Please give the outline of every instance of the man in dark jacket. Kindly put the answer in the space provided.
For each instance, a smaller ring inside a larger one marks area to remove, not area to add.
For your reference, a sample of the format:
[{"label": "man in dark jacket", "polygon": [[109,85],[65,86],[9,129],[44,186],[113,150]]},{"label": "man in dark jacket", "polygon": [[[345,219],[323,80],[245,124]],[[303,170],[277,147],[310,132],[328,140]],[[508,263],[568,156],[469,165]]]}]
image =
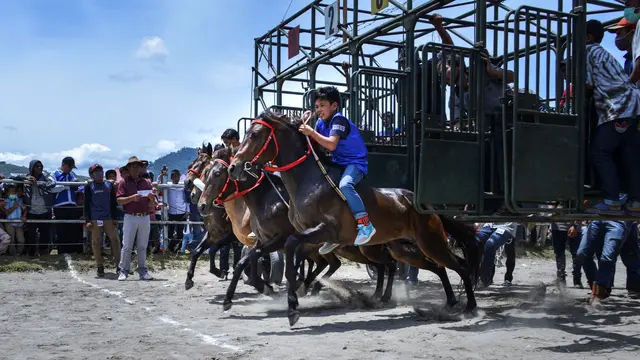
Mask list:
[{"label": "man in dark jacket", "polygon": [[[24,203],[28,207],[27,220],[51,220],[51,215],[54,198],[54,194],[57,190],[56,181],[52,175],[43,170],[43,165],[41,161],[33,159],[29,165],[29,174],[16,176],[12,179],[19,181],[26,181],[30,183],[24,185]],[[27,232],[28,234],[26,251],[28,255],[48,255],[50,251],[49,246],[51,242],[51,223],[27,223]]]}]

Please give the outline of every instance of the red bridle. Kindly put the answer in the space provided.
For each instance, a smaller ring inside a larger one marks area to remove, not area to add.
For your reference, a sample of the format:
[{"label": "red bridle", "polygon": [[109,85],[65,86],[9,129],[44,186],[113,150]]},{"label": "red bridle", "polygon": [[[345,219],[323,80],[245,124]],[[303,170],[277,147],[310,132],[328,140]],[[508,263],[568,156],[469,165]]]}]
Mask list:
[{"label": "red bridle", "polygon": [[[245,164],[245,172],[252,168],[254,162],[258,160],[266,150],[271,140],[273,140],[275,148],[275,154],[271,161],[266,162],[266,164],[272,164],[279,153],[279,147],[277,139],[275,136],[275,131],[274,127],[265,121],[261,119],[257,119],[252,122],[252,124],[257,123],[267,127],[270,131],[269,135],[265,143],[252,160]],[[275,165],[273,166],[265,165],[264,170],[271,172],[282,172],[290,170],[305,161],[311,153],[311,148],[309,144],[307,144],[307,152],[303,156],[292,162],[286,165],[279,167]]]},{"label": "red bridle", "polygon": [[[214,204],[221,207],[224,203],[235,199],[244,195],[248,193],[260,185],[265,176],[262,171],[261,174],[256,183],[251,187],[242,191],[239,191],[239,185],[237,180],[231,180],[228,175],[224,186],[220,191],[218,195],[213,201]],[[233,194],[229,197],[223,200],[222,198],[225,192],[229,186],[232,181],[235,186],[235,190]],[[228,169],[230,164],[221,159],[213,159],[213,161],[219,163],[224,166]],[[230,157],[230,161],[234,160]]]}]

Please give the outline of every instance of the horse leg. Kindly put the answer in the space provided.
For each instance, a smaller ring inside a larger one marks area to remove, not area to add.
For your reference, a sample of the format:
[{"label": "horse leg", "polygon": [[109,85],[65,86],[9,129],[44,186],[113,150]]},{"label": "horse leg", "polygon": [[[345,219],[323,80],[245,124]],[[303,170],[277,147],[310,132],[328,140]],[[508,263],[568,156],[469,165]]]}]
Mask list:
[{"label": "horse leg", "polygon": [[215,262],[215,255],[217,251],[221,248],[225,246],[235,239],[235,235],[231,232],[230,232],[225,235],[220,240],[215,243],[211,245],[209,253],[210,255],[210,268],[209,272],[215,276],[219,278],[223,277],[222,271],[216,267]]},{"label": "horse leg", "polygon": [[[477,304],[473,290],[473,283],[471,277],[471,269],[467,268],[467,260],[460,258],[449,248],[447,239],[445,235],[442,223],[438,216],[429,216],[429,221],[425,222],[423,217],[415,217],[419,220],[413,223],[417,230],[416,243],[424,255],[442,267],[448,268],[456,272],[463,281],[467,298],[467,304],[464,311],[468,313],[474,310],[477,306]],[[450,284],[446,275],[446,270],[442,273],[435,271],[437,275],[443,274],[441,278],[445,287],[444,279]]]},{"label": "horse leg", "polygon": [[397,260],[417,268],[430,271],[437,275],[441,280],[447,300],[447,305],[451,307],[458,302],[450,282],[445,268],[439,266],[435,263],[426,259],[423,253],[418,251],[411,251],[416,248],[411,249],[406,247],[400,242],[391,242],[387,244],[392,257]]},{"label": "horse leg", "polygon": [[297,309],[299,304],[296,292],[296,270],[294,262],[294,254],[299,245],[305,243],[319,244],[324,239],[337,238],[333,232],[324,222],[315,227],[310,229],[302,233],[294,234],[290,235],[285,244],[286,258],[286,273],[288,293],[288,318],[290,326],[295,325],[300,317],[300,313]]},{"label": "horse leg", "polygon": [[[377,298],[381,296],[381,301],[386,302],[390,301],[392,295],[393,279],[397,265],[396,261],[392,257],[385,249],[385,245],[378,245],[374,246],[367,246],[359,247],[360,252],[377,267],[378,274],[376,290],[373,296]],[[382,290],[384,282],[385,269],[393,269],[393,272],[389,272],[387,283],[387,287],[382,295]]]},{"label": "horse leg", "polygon": [[304,282],[299,285],[296,292],[298,297],[303,297],[307,292],[313,282],[328,265],[329,267],[329,262],[323,256],[319,256],[318,260],[316,263],[316,267],[313,271],[308,273],[308,276],[304,280]]},{"label": "horse leg", "polygon": [[[256,249],[256,251],[252,252],[249,258],[251,263],[250,272],[251,283],[258,292],[266,295],[270,295],[274,293],[272,287],[263,280],[261,274],[259,274],[260,266],[259,268],[258,262],[260,258],[263,254],[262,249]],[[252,249],[256,248],[255,245]]]},{"label": "horse leg", "polygon": [[[322,276],[322,281],[327,279],[341,267],[341,261],[335,254],[331,253],[325,256],[329,264],[329,268],[327,272]],[[320,291],[322,287],[321,281],[317,281],[314,286],[312,291],[312,295],[317,295]]]},{"label": "horse leg", "polygon": [[185,290],[191,289],[194,285],[193,279],[196,265],[197,262],[202,253],[210,247],[210,244],[203,239],[196,249],[192,254],[191,252],[189,268],[188,266],[187,278],[185,282]]},{"label": "horse leg", "polygon": [[244,270],[249,264],[249,258],[254,255],[257,251],[255,247],[252,247],[246,255],[239,261],[234,270],[233,276],[231,281],[228,287],[223,304],[223,310],[225,311],[229,310],[232,306],[232,299],[235,294],[236,287],[239,280]]}]

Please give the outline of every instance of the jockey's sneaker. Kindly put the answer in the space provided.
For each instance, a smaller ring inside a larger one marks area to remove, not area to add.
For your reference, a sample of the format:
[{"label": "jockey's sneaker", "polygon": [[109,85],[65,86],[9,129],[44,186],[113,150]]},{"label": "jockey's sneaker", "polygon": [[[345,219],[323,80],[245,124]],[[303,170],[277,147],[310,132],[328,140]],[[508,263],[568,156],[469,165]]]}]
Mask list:
[{"label": "jockey's sneaker", "polygon": [[358,227],[358,234],[355,240],[354,245],[357,246],[363,245],[368,243],[375,234],[376,230],[370,222],[368,225],[359,224]]},{"label": "jockey's sneaker", "polygon": [[126,271],[121,271],[118,277],[118,281],[124,281],[126,280],[128,276],[128,272]]},{"label": "jockey's sneaker", "polygon": [[145,274],[140,275],[140,280],[153,280],[153,277],[149,274],[147,273],[143,273]]},{"label": "jockey's sneaker", "polygon": [[512,286],[512,281],[508,280],[505,280],[502,285],[506,287],[508,287]]},{"label": "jockey's sneaker", "polygon": [[621,205],[619,201],[614,201],[606,200],[603,202],[599,203],[594,206],[590,208],[585,209],[585,213],[595,214],[615,215],[613,216],[621,215],[625,215]]},{"label": "jockey's sneaker", "polygon": [[632,201],[634,202],[627,203],[624,208],[625,211],[629,216],[640,217],[640,202],[638,201]]},{"label": "jockey's sneaker", "polygon": [[326,255],[330,253],[339,247],[340,247],[340,244],[331,243],[325,242],[323,246],[319,249],[319,254],[322,255]]},{"label": "jockey's sneaker", "polygon": [[97,268],[97,276],[100,277],[100,278],[105,276],[104,267],[101,266]]}]

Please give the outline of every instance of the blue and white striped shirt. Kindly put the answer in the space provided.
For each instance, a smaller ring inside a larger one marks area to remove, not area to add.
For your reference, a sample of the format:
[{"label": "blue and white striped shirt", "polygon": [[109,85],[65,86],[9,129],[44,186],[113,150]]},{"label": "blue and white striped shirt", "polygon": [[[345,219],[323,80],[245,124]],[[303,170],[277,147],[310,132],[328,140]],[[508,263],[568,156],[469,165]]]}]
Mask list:
[{"label": "blue and white striped shirt", "polygon": [[588,44],[586,48],[586,69],[587,83],[593,86],[595,107],[598,115],[598,125],[619,119],[630,118],[634,118],[640,114],[640,93],[636,87],[630,82],[621,65],[614,57],[599,44]]}]

